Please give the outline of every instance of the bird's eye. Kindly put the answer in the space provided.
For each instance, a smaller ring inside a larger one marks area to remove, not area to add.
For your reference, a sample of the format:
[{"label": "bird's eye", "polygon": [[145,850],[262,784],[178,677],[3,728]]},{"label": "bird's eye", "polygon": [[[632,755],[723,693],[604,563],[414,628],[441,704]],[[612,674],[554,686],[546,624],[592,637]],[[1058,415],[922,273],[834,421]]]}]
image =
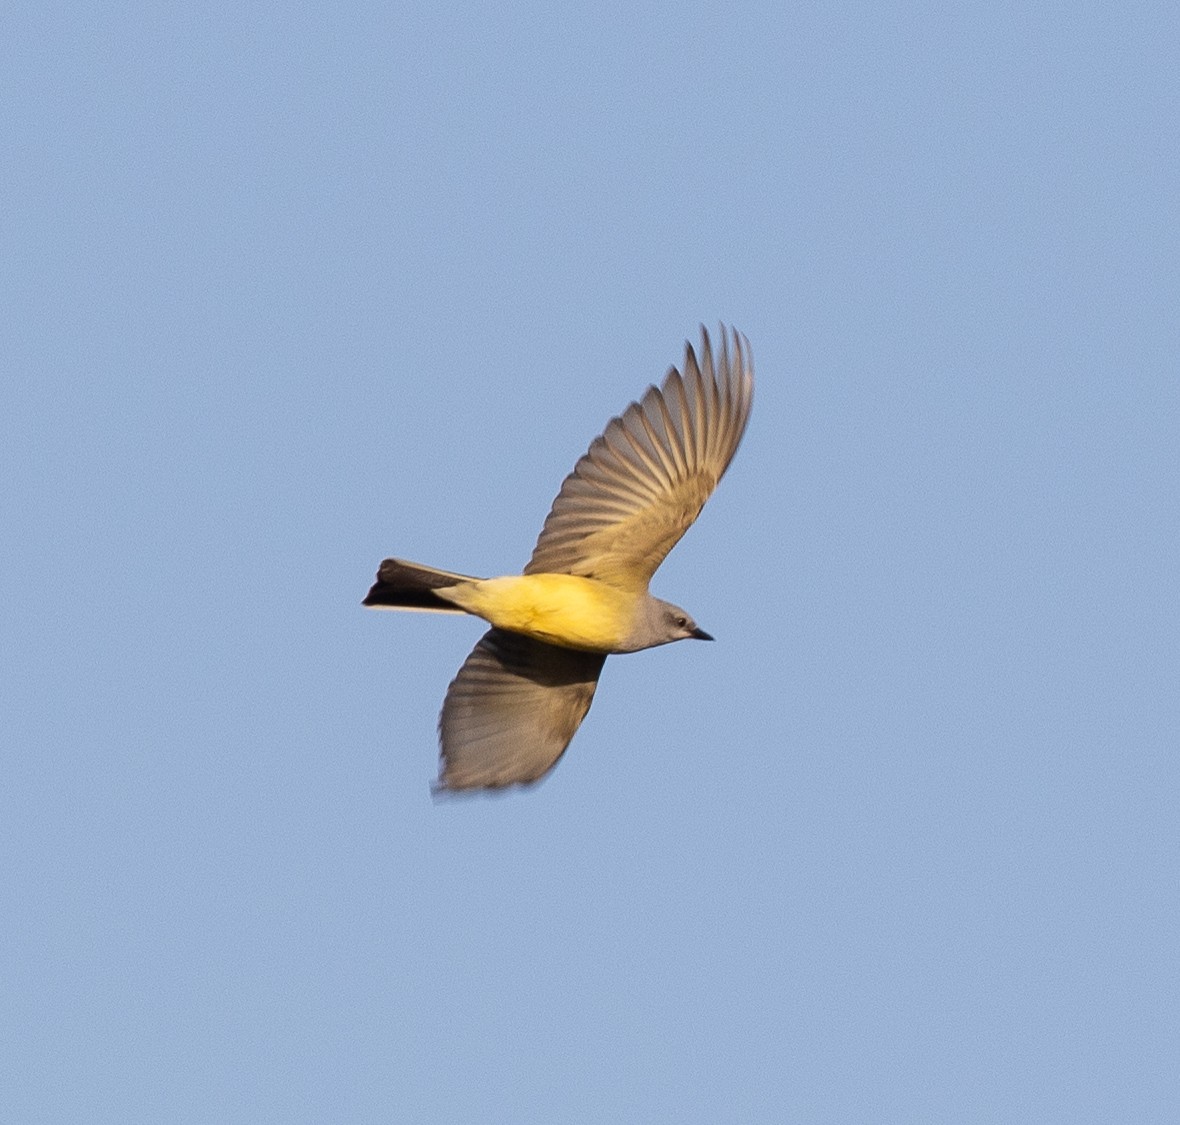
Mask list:
[{"label": "bird's eye", "polygon": [[680,628],[685,628],[689,625],[686,617],[682,616],[678,616],[675,620],[675,624]]}]

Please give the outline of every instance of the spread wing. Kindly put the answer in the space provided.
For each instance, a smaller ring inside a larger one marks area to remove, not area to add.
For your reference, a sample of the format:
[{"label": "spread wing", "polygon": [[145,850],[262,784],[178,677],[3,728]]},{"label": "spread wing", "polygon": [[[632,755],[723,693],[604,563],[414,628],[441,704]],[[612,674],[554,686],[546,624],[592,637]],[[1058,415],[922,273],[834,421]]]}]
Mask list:
[{"label": "spread wing", "polygon": [[702,326],[700,358],[687,343],[683,374],[672,367],[660,388],[650,387],[642,398],[612,420],[566,478],[546,520],[525,573],[564,573],[592,577],[626,589],[645,589],[656,569],[695,519],[731,461],[747,425],[753,394],[753,367],[748,341],[734,330],[731,340],[722,326],[720,352],[715,363],[708,334]]},{"label": "spread wing", "polygon": [[482,637],[450,685],[439,720],[440,772],[437,790],[495,788],[535,782],[552,769],[569,744],[591,704],[606,655],[578,651],[550,645],[526,636],[493,628]]}]

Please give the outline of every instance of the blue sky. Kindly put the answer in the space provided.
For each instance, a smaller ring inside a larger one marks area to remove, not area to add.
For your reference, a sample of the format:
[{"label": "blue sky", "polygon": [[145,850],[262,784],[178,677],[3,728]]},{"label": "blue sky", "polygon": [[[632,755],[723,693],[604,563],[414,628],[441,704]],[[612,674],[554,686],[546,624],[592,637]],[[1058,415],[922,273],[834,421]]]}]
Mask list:
[{"label": "blue sky", "polygon": [[[1177,17],[1173,4],[319,5],[34,5],[10,12],[0,49],[3,170],[0,495],[3,901],[0,1119],[16,1122],[1175,1122],[1180,1116],[1177,513],[1180,327]],[[653,584],[719,639],[608,660],[596,703],[560,767],[532,792],[435,804],[435,718],[448,682],[481,631],[478,621],[365,612],[358,603],[387,553],[486,575],[520,569],[561,479],[607,420],[680,358],[683,339],[722,318],[748,334],[758,366],[755,414],[734,468]]]}]

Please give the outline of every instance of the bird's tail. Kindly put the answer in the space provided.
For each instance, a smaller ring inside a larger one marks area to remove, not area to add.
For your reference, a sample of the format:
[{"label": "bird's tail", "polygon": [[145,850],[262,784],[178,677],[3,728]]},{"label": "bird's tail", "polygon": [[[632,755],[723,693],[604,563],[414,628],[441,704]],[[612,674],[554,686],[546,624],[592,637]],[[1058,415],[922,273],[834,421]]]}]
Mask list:
[{"label": "bird's tail", "polygon": [[376,581],[363,601],[364,606],[445,612],[464,612],[459,608],[433,592],[442,588],[476,580],[468,576],[445,571],[400,559],[388,558],[380,564]]}]

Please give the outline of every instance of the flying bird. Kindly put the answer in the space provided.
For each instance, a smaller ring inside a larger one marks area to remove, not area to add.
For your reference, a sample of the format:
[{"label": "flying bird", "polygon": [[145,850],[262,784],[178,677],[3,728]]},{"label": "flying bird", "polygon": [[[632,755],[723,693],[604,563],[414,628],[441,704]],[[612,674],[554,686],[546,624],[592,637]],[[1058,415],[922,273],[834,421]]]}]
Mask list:
[{"label": "flying bird", "polygon": [[753,397],[753,363],[746,337],[722,327],[717,357],[702,326],[699,356],[686,342],[683,371],[671,367],[659,389],[654,386],[607,425],[563,482],[523,574],[481,579],[394,558],[384,559],[363,604],[368,607],[474,614],[491,624],[449,686],[439,720],[440,768],[437,791],[495,789],[537,782],[554,768],[588,711],[607,655],[637,651],[688,638],[712,640],[684,610],[648,593],[653,573],[696,518],[730,463],[745,431]]}]

